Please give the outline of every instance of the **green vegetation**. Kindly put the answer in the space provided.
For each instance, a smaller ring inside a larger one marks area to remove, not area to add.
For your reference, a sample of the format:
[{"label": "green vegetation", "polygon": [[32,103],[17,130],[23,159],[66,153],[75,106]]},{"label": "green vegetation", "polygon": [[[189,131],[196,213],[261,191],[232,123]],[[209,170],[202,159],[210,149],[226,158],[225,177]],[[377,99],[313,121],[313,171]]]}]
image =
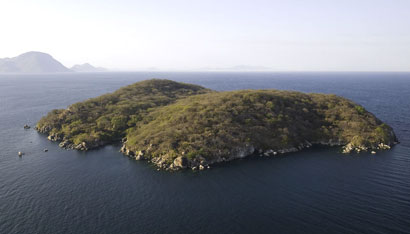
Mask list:
[{"label": "green vegetation", "polygon": [[355,108],[359,114],[365,114],[366,111],[365,110],[362,106],[356,105]]},{"label": "green vegetation", "polygon": [[169,104],[180,98],[186,97],[192,95],[206,93],[210,91],[199,86],[174,82],[166,80],[149,80],[133,84],[120,89],[113,93],[90,99],[86,101],[73,104],[64,110],[54,110],[40,120],[37,124],[37,128],[40,132],[55,136],[55,140],[66,140],[75,144],[84,142],[91,147],[98,146],[111,142],[118,141],[125,136],[125,130],[136,125],[145,115],[156,108]]},{"label": "green vegetation", "polygon": [[368,147],[376,147],[381,142],[391,144],[394,140],[390,128],[361,107],[362,111],[358,112],[356,104],[346,99],[334,95],[314,94],[307,94],[296,92],[269,90],[244,90],[239,91],[212,93],[189,97],[172,104],[153,111],[142,121],[128,131],[126,147],[132,151],[136,151],[149,148],[151,144],[151,150],[146,150],[146,157],[152,158],[163,157],[168,161],[172,161],[176,157],[183,154],[190,159],[200,155],[208,161],[213,161],[221,157],[230,157],[236,149],[241,149],[247,145],[264,152],[270,150],[279,151],[285,149],[302,148],[311,143],[315,143],[344,145],[354,140],[356,145],[364,145]]},{"label": "green vegetation", "polygon": [[380,143],[391,145],[397,140],[392,129],[363,108],[349,100],[334,95],[316,94],[307,94],[298,92],[271,90],[246,90],[226,92],[214,92],[201,87],[164,80],[149,80],[130,85],[115,92],[72,105],[67,110],[54,110],[38,122],[37,129],[54,137],[54,140],[67,141],[75,145],[86,144],[86,149],[117,141],[125,136],[127,140],[121,150],[132,157],[148,159],[162,167],[171,169],[206,165],[216,162],[227,161],[254,153],[260,154],[296,151],[314,144],[345,146],[350,143],[354,147],[376,149]]}]

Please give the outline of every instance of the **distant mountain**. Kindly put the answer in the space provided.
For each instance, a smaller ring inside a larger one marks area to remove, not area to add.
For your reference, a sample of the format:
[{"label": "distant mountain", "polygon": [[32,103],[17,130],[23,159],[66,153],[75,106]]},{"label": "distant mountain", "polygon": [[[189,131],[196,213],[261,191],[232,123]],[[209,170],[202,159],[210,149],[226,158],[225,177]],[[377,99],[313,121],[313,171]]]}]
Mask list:
[{"label": "distant mountain", "polygon": [[70,69],[76,72],[103,72],[107,71],[107,69],[100,67],[95,67],[89,64],[89,63],[85,63],[80,65],[75,65]]},{"label": "distant mountain", "polygon": [[56,60],[50,55],[45,53],[40,52],[36,52],[28,52],[12,58],[6,58],[0,59],[0,73],[50,73],[71,72],[71,70],[66,67]]}]

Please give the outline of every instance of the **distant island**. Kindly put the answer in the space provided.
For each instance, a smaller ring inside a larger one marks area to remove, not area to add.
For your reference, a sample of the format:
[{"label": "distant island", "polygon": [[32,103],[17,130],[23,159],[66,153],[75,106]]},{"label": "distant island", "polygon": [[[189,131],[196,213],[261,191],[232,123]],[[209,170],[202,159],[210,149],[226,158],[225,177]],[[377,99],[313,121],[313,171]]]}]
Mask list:
[{"label": "distant island", "polygon": [[238,66],[226,67],[204,67],[197,70],[204,71],[219,71],[244,72],[261,72],[272,71],[272,68],[268,67],[260,66],[242,65],[236,65]]},{"label": "distant island", "polygon": [[98,67],[94,67],[87,63],[82,65],[75,65],[71,70],[52,57],[51,55],[41,52],[32,51],[20,55],[16,57],[0,59],[0,73],[56,73],[79,72],[99,72],[106,71],[106,69]]},{"label": "distant island", "polygon": [[6,58],[0,59],[0,72],[3,73],[52,73],[71,72],[71,70],[67,68],[48,54],[40,52],[27,52],[16,57],[10,58]]},{"label": "distant island", "polygon": [[74,65],[71,69],[72,71],[79,72],[104,72],[108,71],[107,69],[100,67],[95,67],[91,65],[88,63],[83,63],[85,64],[78,65]]},{"label": "distant island", "polygon": [[113,143],[122,142],[121,152],[136,160],[148,160],[160,168],[167,170],[176,170],[190,168],[194,170],[207,168],[212,164],[246,157],[251,155],[272,156],[298,151],[316,145],[337,146],[345,153],[390,149],[398,141],[392,128],[378,119],[359,105],[347,99],[335,95],[306,93],[275,90],[246,90],[218,92],[194,85],[165,80],[152,79],[140,82],[124,87],[112,93],[70,105],[67,109],[53,110],[36,124],[36,130],[47,135],[49,140],[60,142],[60,147],[85,151]]}]

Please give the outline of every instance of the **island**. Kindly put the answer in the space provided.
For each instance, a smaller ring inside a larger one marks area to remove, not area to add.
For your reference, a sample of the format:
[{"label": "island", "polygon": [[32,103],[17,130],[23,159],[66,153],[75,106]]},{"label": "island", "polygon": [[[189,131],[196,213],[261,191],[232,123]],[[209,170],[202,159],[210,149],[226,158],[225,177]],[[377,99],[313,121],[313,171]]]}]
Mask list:
[{"label": "island", "polygon": [[85,64],[77,64],[72,67],[71,68],[72,71],[79,72],[107,72],[108,70],[102,67],[95,67],[88,63],[83,63]]},{"label": "island", "polygon": [[122,143],[121,152],[128,156],[137,160],[146,160],[165,170],[177,170],[189,168],[195,170],[207,169],[212,164],[229,161],[253,155],[264,156],[274,156],[297,151],[317,145],[337,147],[344,153],[361,152],[388,149],[399,142],[392,128],[377,118],[363,107],[345,98],[330,94],[321,94],[276,90],[245,90],[217,92],[200,86],[167,80],[153,79],[140,82],[121,88],[115,92],[70,105],[67,109],[52,110],[37,123],[36,130],[47,135],[49,140],[60,142],[60,147],[85,151],[109,144]]},{"label": "island", "polygon": [[35,51],[31,51],[22,54],[15,57],[9,58],[0,58],[0,74],[5,73],[7,74],[12,73],[17,73],[15,74],[23,73],[27,74],[32,73],[36,74],[39,73],[59,73],[82,72],[105,72],[109,70],[101,67],[95,67],[88,63],[83,64],[79,65],[75,65],[70,69],[66,67],[60,62],[55,59],[49,54],[41,52]]},{"label": "island", "polygon": [[48,54],[40,52],[32,51],[10,58],[0,58],[0,73],[56,73],[73,72],[58,61]]}]

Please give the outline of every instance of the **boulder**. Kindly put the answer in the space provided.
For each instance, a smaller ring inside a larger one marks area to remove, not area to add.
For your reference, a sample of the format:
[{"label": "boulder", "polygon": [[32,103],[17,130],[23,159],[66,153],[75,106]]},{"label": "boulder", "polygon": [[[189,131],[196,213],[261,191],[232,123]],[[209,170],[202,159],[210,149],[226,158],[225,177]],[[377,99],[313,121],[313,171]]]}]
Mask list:
[{"label": "boulder", "polygon": [[120,150],[120,152],[124,153],[125,155],[127,148],[126,150],[126,146],[127,145],[123,144]]},{"label": "boulder", "polygon": [[66,140],[62,142],[58,145],[60,146],[58,147],[65,148],[70,144],[70,142]]},{"label": "boulder", "polygon": [[[135,155],[135,159],[137,160],[141,160],[144,159],[144,151],[139,151],[138,154]],[[129,149],[128,151],[130,152]]]},{"label": "boulder", "polygon": [[379,149],[386,150],[392,148],[388,145],[383,143],[380,143],[377,148]]},{"label": "boulder", "polygon": [[350,153],[354,150],[354,146],[350,143],[348,144],[347,145],[343,147],[343,153],[348,154],[346,153]]},{"label": "boulder", "polygon": [[267,150],[264,154],[264,156],[269,156],[273,155],[273,152],[275,152],[271,149]]},{"label": "boulder", "polygon": [[49,139],[47,140],[54,141],[62,141],[63,139],[62,135],[55,133],[54,134],[50,134],[47,138]]},{"label": "boulder", "polygon": [[178,156],[180,157],[175,158],[173,162],[174,167],[181,168],[187,168],[188,164],[188,159],[182,156]]},{"label": "boulder", "polygon": [[87,151],[88,149],[86,142],[83,142],[79,144],[74,147],[76,150]]}]

